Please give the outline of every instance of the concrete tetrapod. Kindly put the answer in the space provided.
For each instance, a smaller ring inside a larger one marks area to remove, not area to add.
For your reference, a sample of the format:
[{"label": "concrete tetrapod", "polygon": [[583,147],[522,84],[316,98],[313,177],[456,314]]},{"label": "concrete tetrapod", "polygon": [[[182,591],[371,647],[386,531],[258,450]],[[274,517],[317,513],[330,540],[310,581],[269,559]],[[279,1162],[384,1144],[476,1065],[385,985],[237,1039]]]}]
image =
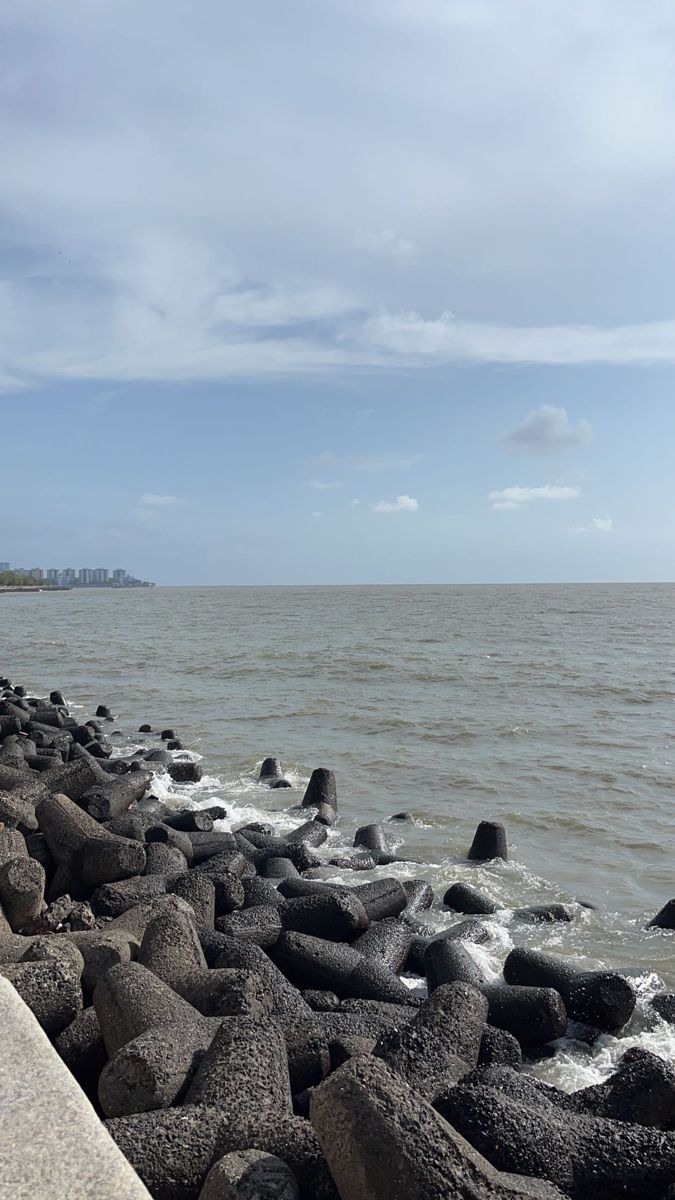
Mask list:
[{"label": "concrete tetrapod", "polygon": [[552,1181],[574,1200],[618,1200],[622,1197],[659,1200],[665,1190],[675,1179],[675,1135],[621,1121],[578,1115],[560,1110],[539,1093],[536,1105],[514,1099],[481,1082],[479,1071],[469,1081],[464,1081],[447,1092],[437,1106],[447,1120],[500,1170],[537,1175]]},{"label": "concrete tetrapod", "polygon": [[234,1151],[222,1157],[212,1168],[200,1193],[199,1200],[298,1200],[299,1193],[296,1179],[286,1163],[275,1156],[256,1149]]},{"label": "concrete tetrapod", "polygon": [[453,983],[437,989],[419,1009],[412,1020],[395,1030],[380,1035],[374,1053],[430,1103],[448,1086],[455,1083],[477,1063],[488,1009],[488,1001],[477,991],[464,983]]},{"label": "concrete tetrapod", "polygon": [[311,1093],[310,1116],[342,1200],[446,1200],[456,1196],[466,1200],[525,1200],[536,1196],[543,1200],[562,1200],[561,1193],[542,1184],[532,1190],[525,1179],[523,1185],[504,1178],[395,1073],[374,1057],[352,1058]]},{"label": "concrete tetrapod", "polygon": [[74,1200],[77,1196],[103,1200],[150,1200],[149,1193],[105,1129],[83,1092],[11,985],[0,977],[0,1021],[3,1033],[0,1043],[0,1072],[3,1093],[1,1190],[13,1200],[34,1200],[48,1194],[51,1200]]}]

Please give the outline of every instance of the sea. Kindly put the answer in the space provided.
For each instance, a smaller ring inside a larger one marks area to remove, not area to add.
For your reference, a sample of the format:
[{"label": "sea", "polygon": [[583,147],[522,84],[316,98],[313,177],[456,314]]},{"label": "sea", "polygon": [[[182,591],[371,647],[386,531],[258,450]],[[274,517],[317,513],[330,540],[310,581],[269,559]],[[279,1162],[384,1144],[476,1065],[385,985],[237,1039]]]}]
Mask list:
[{"label": "sea", "polygon": [[[672,826],[675,797],[675,584],[569,585],[506,586],[216,587],[89,590],[0,595],[0,671],[39,695],[60,687],[75,713],[90,715],[104,702],[117,717],[110,729],[117,753],[157,744],[157,736],[137,734],[139,724],[174,728],[205,774],[199,785],[172,785],[164,774],[153,781],[153,792],[178,805],[226,803],[225,829],[263,818],[283,832],[302,822],[297,806],[313,767],[330,767],[337,776],[340,817],[320,855],[333,856],[352,843],[356,828],[406,810],[414,821],[387,826],[399,854],[418,860],[358,874],[359,883],[381,874],[428,879],[437,899],[423,919],[434,932],[462,919],[442,907],[443,892],[456,880],[470,881],[504,908],[496,917],[486,918],[491,940],[471,951],[496,979],[509,949],[520,944],[561,955],[582,969],[609,968],[631,975],[638,994],[636,1013],[620,1035],[591,1039],[575,1025],[551,1057],[536,1058],[526,1069],[568,1091],[605,1079],[628,1046],[641,1045],[675,1062],[675,1029],[658,1018],[647,1002],[656,991],[675,990],[675,933],[646,927],[651,918],[675,893]],[[510,861],[473,865],[465,860],[476,827],[484,818],[505,823]],[[526,927],[512,917],[512,908],[547,901],[578,902],[573,922]],[[260,763],[268,754],[280,757],[295,791],[269,789],[256,781]],[[355,877],[326,866],[324,878],[350,882]],[[411,976],[407,984],[423,994],[423,980]]]}]

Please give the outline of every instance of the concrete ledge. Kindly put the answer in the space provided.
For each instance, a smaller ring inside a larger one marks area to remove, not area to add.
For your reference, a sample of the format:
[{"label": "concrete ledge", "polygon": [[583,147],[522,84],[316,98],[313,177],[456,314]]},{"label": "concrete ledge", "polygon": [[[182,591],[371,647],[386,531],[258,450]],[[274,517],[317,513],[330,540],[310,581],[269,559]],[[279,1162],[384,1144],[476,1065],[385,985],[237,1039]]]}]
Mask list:
[{"label": "concrete ledge", "polygon": [[16,1200],[150,1200],[149,1193],[111,1138],[84,1094],[46,1037],[35,1018],[8,981],[0,977],[0,1127],[0,1194]]}]

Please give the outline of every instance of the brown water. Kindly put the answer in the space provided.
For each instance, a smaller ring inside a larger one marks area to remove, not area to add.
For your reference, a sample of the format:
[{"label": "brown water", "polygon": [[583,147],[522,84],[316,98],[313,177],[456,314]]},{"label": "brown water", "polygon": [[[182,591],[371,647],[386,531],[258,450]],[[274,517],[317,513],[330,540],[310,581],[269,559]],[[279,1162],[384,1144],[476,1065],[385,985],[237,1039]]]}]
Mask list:
[{"label": "brown water", "polygon": [[[674,893],[672,846],[675,586],[646,584],[489,587],[212,588],[7,595],[0,598],[0,670],[40,692],[56,685],[87,711],[104,701],[120,716],[119,728],[130,734],[143,721],[176,727],[187,745],[201,756],[206,780],[190,793],[198,803],[220,795],[235,805],[238,820],[282,807],[292,794],[268,792],[255,783],[255,767],[266,754],[279,754],[298,787],[316,765],[332,766],[337,775],[342,818],[333,838],[350,842],[356,827],[406,808],[417,820],[404,831],[406,848],[426,866],[394,868],[403,875],[426,875],[439,896],[429,921],[438,928],[454,919],[439,907],[443,891],[455,879],[467,877],[505,906],[578,896],[594,901],[598,911],[581,910],[572,925],[527,929],[497,919],[488,958],[495,972],[512,943],[535,945],[570,955],[583,965],[604,964],[633,972],[644,997],[664,982],[675,989],[675,934],[644,930],[646,922]],[[593,1054],[571,1042],[568,1065],[537,1068],[571,1087],[602,1074],[627,1041],[607,1038]],[[482,818],[500,819],[507,827],[511,862],[475,868],[463,861],[476,824]],[[675,1038],[642,1008],[627,1034],[675,1058]],[[272,817],[282,828],[299,820],[280,812]]]}]

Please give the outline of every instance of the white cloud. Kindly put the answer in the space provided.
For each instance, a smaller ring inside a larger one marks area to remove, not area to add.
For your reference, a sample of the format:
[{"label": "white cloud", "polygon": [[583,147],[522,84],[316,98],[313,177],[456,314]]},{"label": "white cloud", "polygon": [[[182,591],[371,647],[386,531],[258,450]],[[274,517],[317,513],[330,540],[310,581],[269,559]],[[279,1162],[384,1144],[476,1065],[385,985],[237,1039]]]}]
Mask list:
[{"label": "white cloud", "polygon": [[407,495],[399,495],[394,502],[380,501],[372,505],[375,512],[382,513],[387,513],[403,511],[413,512],[419,510],[419,504],[418,500]]},{"label": "white cloud", "polygon": [[[189,6],[153,0],[58,4],[9,4],[0,44],[3,264],[0,286],[0,386],[7,391],[54,381],[203,381],[317,374],[465,362],[567,364],[675,363],[670,197],[675,187],[675,7],[603,0],[587,5],[551,1],[548,21],[540,20],[541,0],[371,0],[327,0],[318,19],[312,4],[205,5],[205,20],[193,21]],[[277,51],[261,72],[258,49],[264,43]],[[336,106],[335,79],[351,81]],[[449,310],[460,303],[472,320],[455,319]],[[119,46],[124,43],[124,87],[120,86]],[[665,318],[644,323],[645,311]]]},{"label": "white cloud", "polygon": [[579,533],[595,532],[610,533],[614,532],[613,525],[613,521],[610,516],[592,518],[588,526],[570,526],[570,532]]},{"label": "white cloud", "polygon": [[383,313],[366,321],[364,327],[366,343],[413,365],[422,365],[426,362],[490,362],[506,364],[573,365],[600,363],[615,365],[643,365],[675,362],[675,319],[636,325],[523,325],[462,321],[445,311],[438,318],[425,320],[415,312]]},{"label": "white cloud", "polygon": [[570,421],[564,408],[545,404],[528,414],[522,424],[502,436],[501,441],[511,450],[537,454],[572,448],[588,446],[592,438],[592,429],[590,423],[582,417],[575,426]]},{"label": "white cloud", "polygon": [[316,477],[309,481],[308,486],[316,490],[325,491],[339,489],[343,487],[343,481],[325,481]]},{"label": "white cloud", "polygon": [[363,234],[359,240],[360,244],[373,253],[388,256],[401,261],[406,261],[413,254],[414,246],[412,242],[402,237],[391,229],[384,229],[376,233]]},{"label": "white cloud", "polygon": [[161,507],[179,504],[183,502],[180,498],[173,495],[165,495],[150,493],[146,493],[141,496],[139,503],[143,506],[152,507]]},{"label": "white cloud", "polygon": [[356,507],[360,505],[360,500],[355,498],[351,500],[351,508]]},{"label": "white cloud", "polygon": [[508,509],[519,508],[526,504],[537,501],[555,501],[576,499],[581,493],[581,489],[577,487],[554,485],[546,485],[534,487],[517,485],[498,490],[493,490],[489,494],[493,509]]}]

